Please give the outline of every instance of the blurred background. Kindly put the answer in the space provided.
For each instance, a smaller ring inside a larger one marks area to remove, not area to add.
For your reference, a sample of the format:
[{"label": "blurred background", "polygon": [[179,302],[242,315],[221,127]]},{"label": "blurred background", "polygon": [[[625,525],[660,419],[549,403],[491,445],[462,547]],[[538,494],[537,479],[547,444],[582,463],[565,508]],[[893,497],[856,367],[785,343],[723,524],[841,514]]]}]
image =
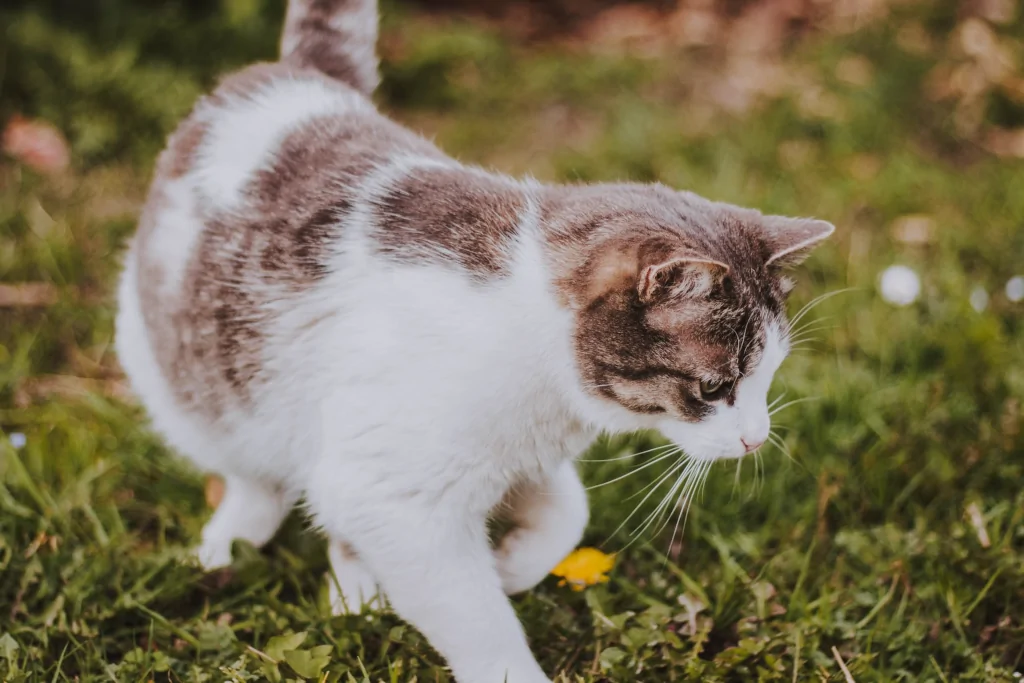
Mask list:
[{"label": "blurred background", "polygon": [[[769,212],[822,217],[838,225],[837,235],[798,272],[791,312],[830,292],[806,311],[800,345],[778,376],[775,445],[759,460],[715,467],[682,532],[634,532],[668,490],[658,464],[591,492],[593,519],[586,542],[620,554],[610,582],[575,594],[551,581],[515,603],[546,670],[584,681],[999,681],[1020,679],[1024,647],[1024,9],[1012,0],[491,0],[383,1],[381,107],[464,161],[547,181],[652,180]],[[239,546],[232,570],[206,577],[185,560],[217,491],[152,437],[123,383],[112,349],[112,297],[120,251],[133,231],[151,169],[166,135],[220,75],[253,61],[274,59],[284,0],[5,0],[0,13],[0,678],[6,681],[177,680],[448,681],[441,662],[418,635],[390,614],[331,619],[326,603],[324,547],[299,514],[267,552]],[[581,463],[587,483],[598,486],[648,463],[657,435],[602,439]]]}]

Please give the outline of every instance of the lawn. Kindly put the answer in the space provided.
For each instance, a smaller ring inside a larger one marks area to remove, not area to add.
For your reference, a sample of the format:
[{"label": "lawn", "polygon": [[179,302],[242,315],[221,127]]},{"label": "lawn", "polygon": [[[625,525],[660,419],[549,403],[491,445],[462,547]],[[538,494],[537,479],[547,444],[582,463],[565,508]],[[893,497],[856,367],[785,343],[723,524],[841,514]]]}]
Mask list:
[{"label": "lawn", "polygon": [[[514,603],[543,667],[567,681],[1013,681],[1024,667],[1024,304],[1003,288],[1024,270],[1024,23],[1011,2],[849,0],[835,3],[689,2],[690,11],[664,15],[637,5],[558,27],[534,26],[525,10],[498,17],[461,17],[385,2],[383,108],[466,161],[547,180],[652,180],[772,212],[819,216],[837,224],[837,235],[798,272],[791,312],[830,292],[806,312],[807,340],[784,364],[771,396],[780,398],[776,444],[759,459],[715,465],[681,532],[634,531],[668,490],[662,463],[647,467],[657,435],[611,436],[594,445],[581,464],[594,512],[584,543],[618,554],[608,582],[576,593],[552,578]],[[325,546],[298,512],[264,551],[238,545],[231,569],[206,576],[187,557],[209,512],[204,478],[158,442],[126,392],[113,354],[112,295],[121,249],[132,232],[154,158],[165,135],[220,72],[273,56],[283,4],[269,0],[161,2],[14,0],[0,10],[0,126],[14,114],[53,123],[70,144],[70,167],[48,171],[16,151],[0,158],[0,681],[449,681],[442,661],[419,634],[389,613],[333,618],[328,609]],[[879,296],[878,276],[893,263],[911,266],[923,281],[917,302],[897,307]]]}]

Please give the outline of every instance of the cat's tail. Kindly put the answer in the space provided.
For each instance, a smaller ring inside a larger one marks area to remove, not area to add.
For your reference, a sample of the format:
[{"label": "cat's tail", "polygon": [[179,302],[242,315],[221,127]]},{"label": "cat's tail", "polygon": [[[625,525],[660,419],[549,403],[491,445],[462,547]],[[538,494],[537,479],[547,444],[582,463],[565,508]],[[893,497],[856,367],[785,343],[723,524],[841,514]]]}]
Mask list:
[{"label": "cat's tail", "polygon": [[281,58],[283,62],[314,68],[349,85],[367,95],[372,93],[379,81],[376,45],[378,30],[377,0],[289,0],[281,46]]}]

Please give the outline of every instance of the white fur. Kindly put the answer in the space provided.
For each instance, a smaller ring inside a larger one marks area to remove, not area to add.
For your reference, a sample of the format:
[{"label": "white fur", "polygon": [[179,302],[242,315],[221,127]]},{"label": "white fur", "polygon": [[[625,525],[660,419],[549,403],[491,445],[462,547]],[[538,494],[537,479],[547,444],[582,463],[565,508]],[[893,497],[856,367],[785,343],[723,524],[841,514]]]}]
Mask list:
[{"label": "white fur", "polygon": [[202,234],[203,222],[196,220],[195,189],[191,178],[187,176],[180,179],[168,182],[162,187],[163,198],[161,211],[153,217],[160,225],[152,231],[150,247],[152,253],[160,254],[161,278],[161,287],[173,295],[181,290],[183,276],[187,263],[193,254],[195,243]]},{"label": "white fur", "polygon": [[370,109],[371,105],[360,95],[327,85],[320,79],[277,79],[246,97],[237,96],[228,109],[219,111],[211,120],[211,131],[200,148],[200,163],[195,172],[200,190],[213,207],[230,209],[236,206],[242,197],[242,191],[256,169],[261,168],[290,130],[313,118],[330,114],[343,114],[354,109]]},{"label": "white fur", "polygon": [[[587,519],[586,498],[572,462],[601,429],[630,430],[656,424],[584,393],[574,364],[571,314],[555,302],[532,206],[523,215],[509,276],[481,286],[453,267],[400,264],[375,257],[366,240],[373,194],[422,163],[408,158],[380,170],[351,214],[330,276],[301,296],[282,305],[264,351],[269,379],[254,391],[252,408],[212,423],[201,409],[182,408],[155,362],[141,317],[134,255],[130,254],[120,292],[118,350],[131,381],[166,438],[201,467],[227,475],[227,494],[203,534],[199,557],[208,567],[229,562],[231,539],[243,538],[259,545],[270,537],[290,503],[300,494],[330,539],[336,609],[354,611],[373,601],[378,591],[447,658],[459,683],[546,683],[505,594],[532,588],[579,540]],[[276,113],[271,102],[248,103],[221,125],[205,156],[206,190],[229,202],[288,127],[317,109],[306,102],[301,116]],[[698,457],[735,457],[740,437],[757,440],[766,429],[765,395],[784,350],[776,330],[756,371],[741,383],[735,408],[722,409],[705,425],[662,424],[663,430]],[[486,532],[487,517],[504,500],[522,527],[492,551]],[[156,229],[167,231],[157,240],[177,268],[193,246],[190,229],[179,233],[161,220]],[[317,107],[335,106],[333,99],[310,95]],[[248,138],[240,132],[255,126],[260,130]],[[340,552],[343,542],[357,557]]]},{"label": "white fur", "polygon": [[770,419],[767,403],[767,396],[773,377],[788,353],[788,342],[777,325],[771,324],[766,328],[767,338],[760,360],[753,371],[738,382],[734,405],[718,404],[713,414],[698,423],[689,423],[665,420],[659,421],[658,428],[667,437],[679,445],[690,455],[698,459],[709,460],[741,457],[767,440],[770,429]]}]

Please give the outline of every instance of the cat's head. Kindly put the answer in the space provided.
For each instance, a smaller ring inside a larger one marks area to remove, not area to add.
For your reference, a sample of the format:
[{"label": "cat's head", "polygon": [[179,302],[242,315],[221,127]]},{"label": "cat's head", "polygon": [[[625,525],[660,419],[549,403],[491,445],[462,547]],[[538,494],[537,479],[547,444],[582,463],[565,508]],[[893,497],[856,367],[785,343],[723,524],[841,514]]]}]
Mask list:
[{"label": "cat's head", "polygon": [[774,375],[789,351],[789,329],[784,303],[792,284],[783,271],[803,261],[812,249],[833,233],[833,225],[819,220],[771,216],[656,186],[613,186],[582,191],[562,199],[552,220],[554,241],[573,245],[576,256],[559,286],[574,313],[574,353],[582,391],[592,419],[615,431],[654,427],[694,457],[707,460],[740,457],[760,446],[769,437],[770,421],[767,396]]}]

